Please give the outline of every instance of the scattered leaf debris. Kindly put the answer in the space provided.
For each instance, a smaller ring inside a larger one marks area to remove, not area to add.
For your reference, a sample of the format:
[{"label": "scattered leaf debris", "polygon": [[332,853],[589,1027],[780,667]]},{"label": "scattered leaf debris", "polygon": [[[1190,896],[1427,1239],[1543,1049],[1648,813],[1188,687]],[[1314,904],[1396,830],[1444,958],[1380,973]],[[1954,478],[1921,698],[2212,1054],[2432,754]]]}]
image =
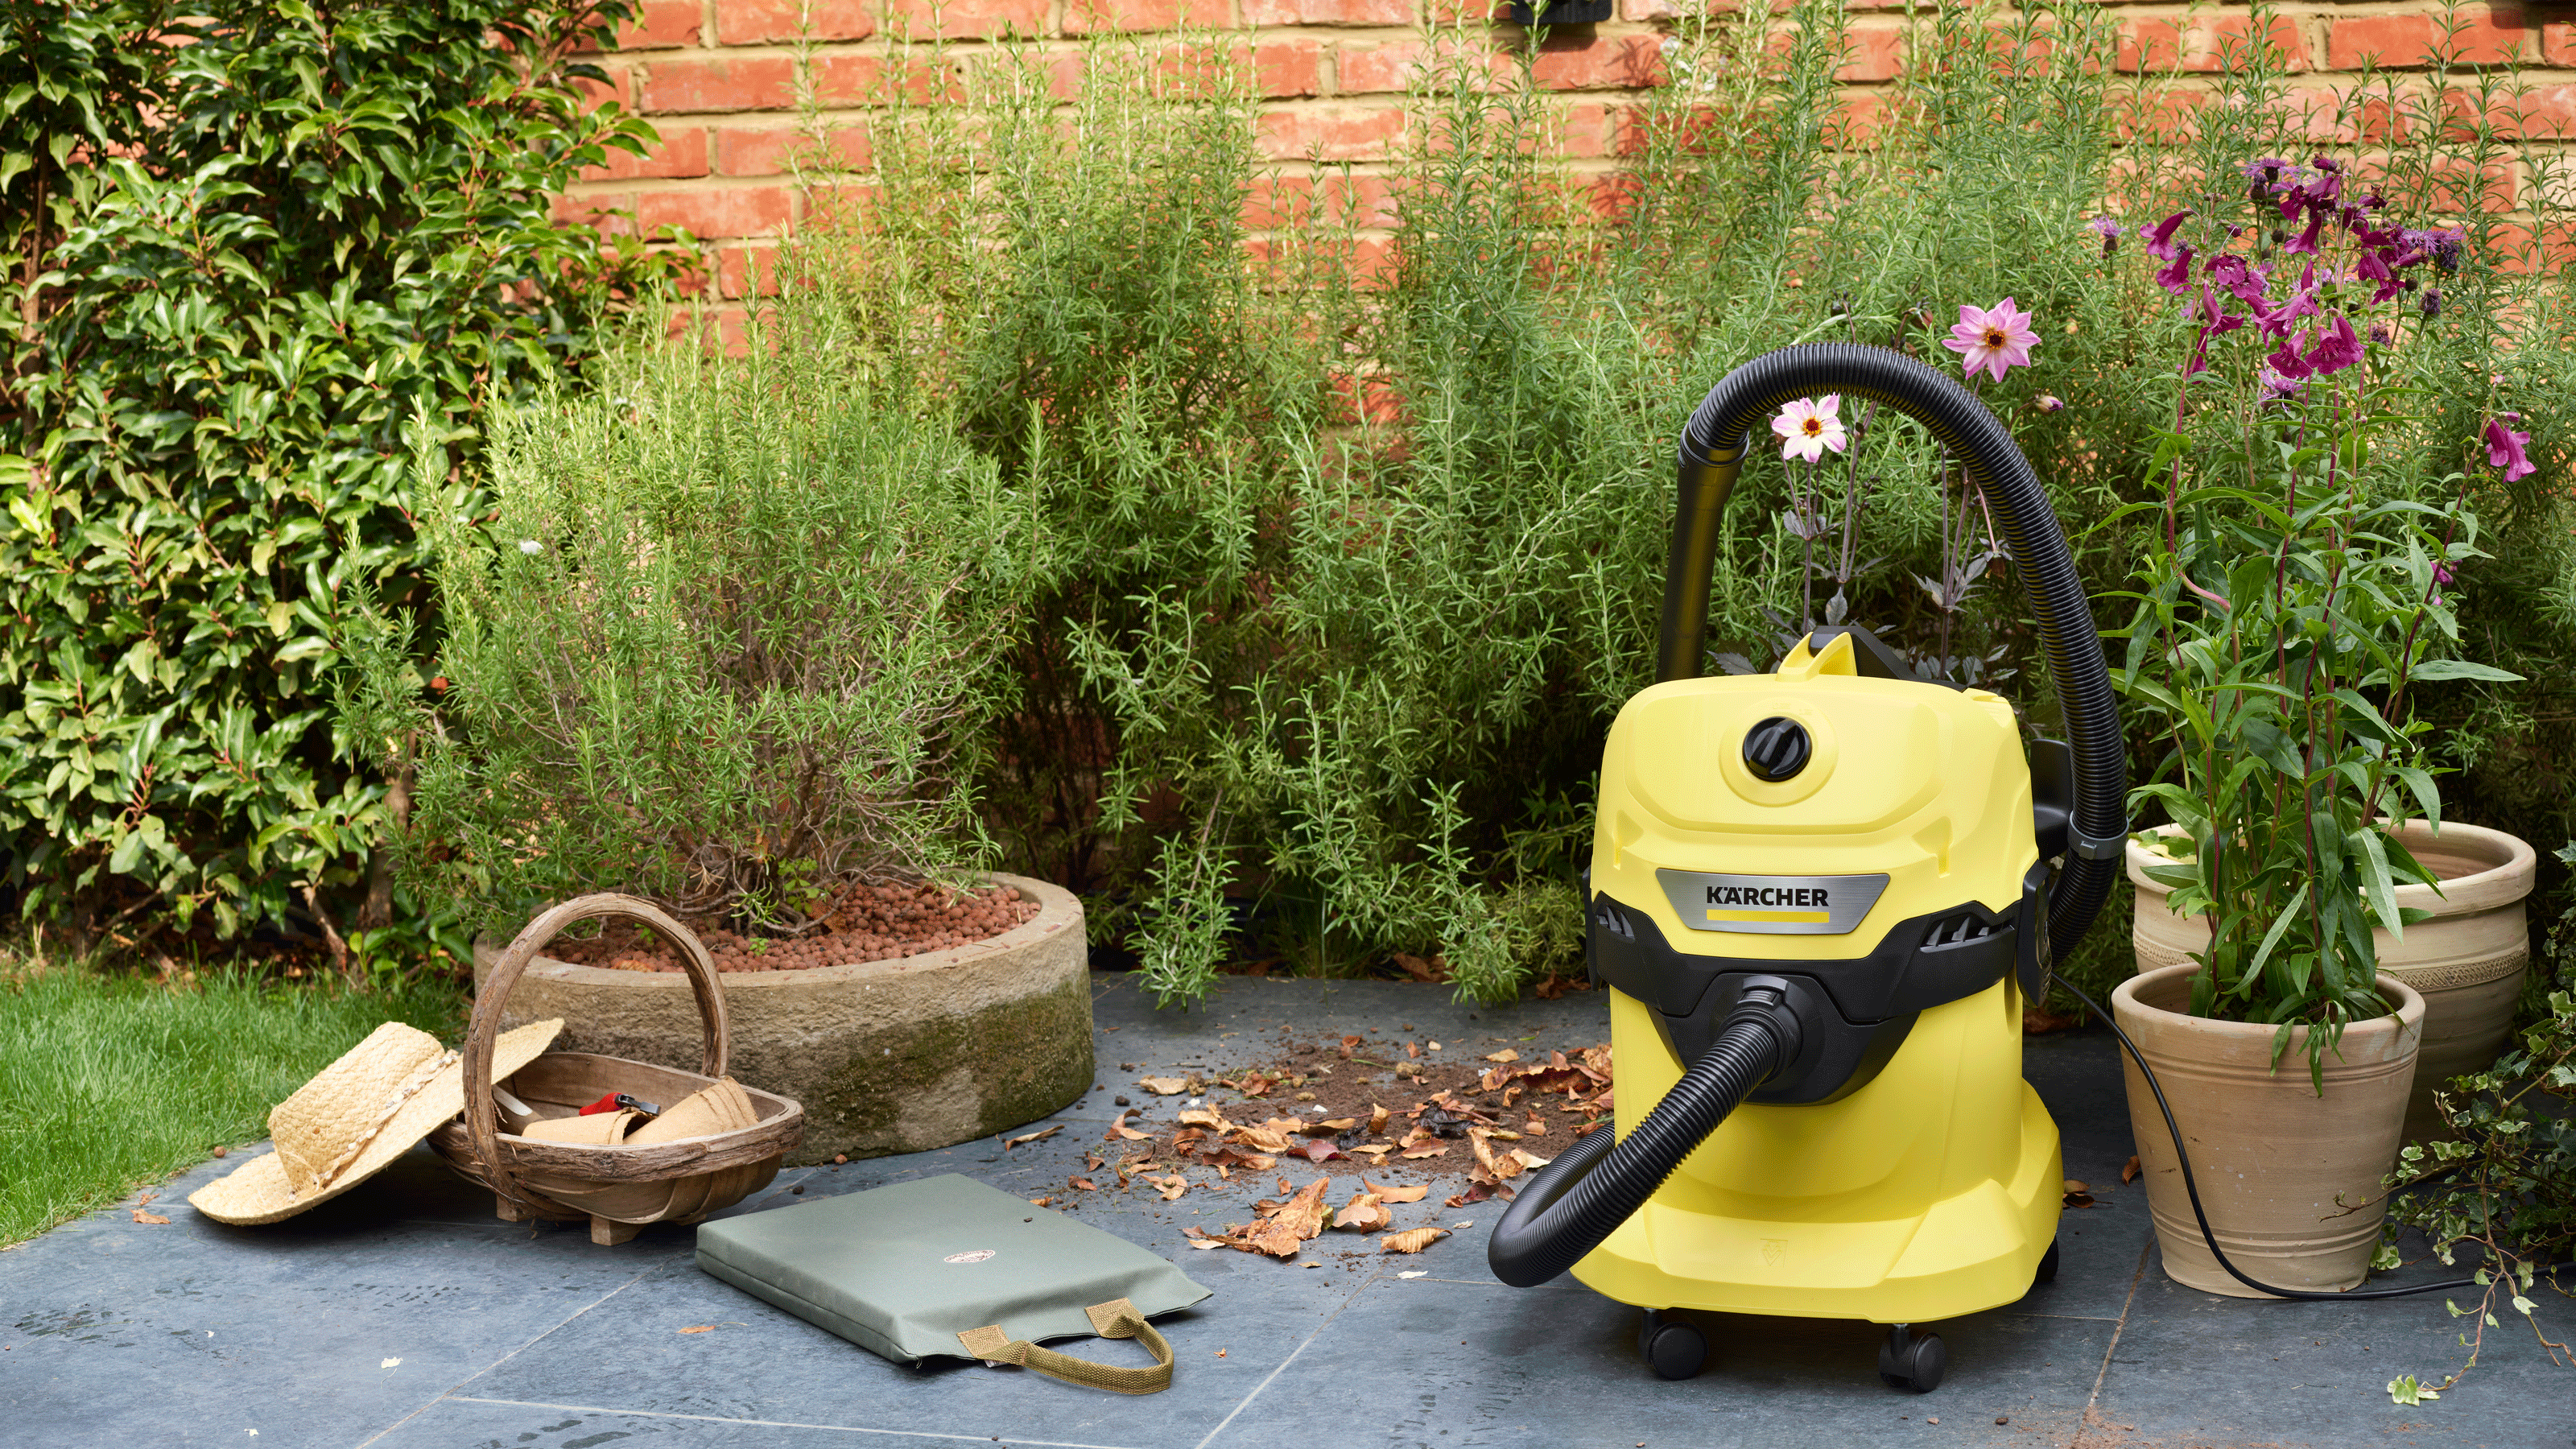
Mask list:
[{"label": "scattered leaf debris", "polygon": [[699,1334],[713,1331],[714,1325],[696,1325],[682,1328],[676,1331],[681,1334]]},{"label": "scattered leaf debris", "polygon": [[2121,1179],[2124,1185],[2134,1182],[2142,1171],[2140,1158],[2133,1154],[2124,1165],[2121,1171]]},{"label": "scattered leaf debris", "polygon": [[1003,1147],[1007,1151],[1023,1144],[1039,1141],[1052,1136],[1061,1131],[1064,1124],[1058,1123],[1037,1131],[1006,1139]]},{"label": "scattered leaf debris", "polygon": [[1449,1229],[1434,1226],[1417,1228],[1381,1238],[1381,1252],[1416,1254],[1439,1239],[1449,1235]]}]

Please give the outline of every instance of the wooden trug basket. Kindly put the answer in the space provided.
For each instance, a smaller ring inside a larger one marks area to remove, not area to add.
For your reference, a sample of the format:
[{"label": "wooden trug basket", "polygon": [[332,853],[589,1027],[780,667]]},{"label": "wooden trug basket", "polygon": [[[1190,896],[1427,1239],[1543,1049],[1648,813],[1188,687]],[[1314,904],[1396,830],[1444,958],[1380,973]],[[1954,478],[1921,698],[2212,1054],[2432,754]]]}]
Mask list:
[{"label": "wooden trug basket", "polygon": [[[757,1121],[749,1128],[641,1146],[593,1146],[537,1140],[500,1132],[491,1093],[467,1090],[465,1112],[434,1130],[428,1142],[459,1174],[495,1192],[497,1213],[504,1221],[589,1221],[594,1244],[622,1244],[653,1222],[692,1223],[766,1187],[804,1131],[801,1104],[745,1085]],[[669,1107],[725,1076],[729,1042],[724,992],[712,959],[696,935],[647,900],[605,892],[570,900],[541,913],[515,937],[478,992],[461,1058],[466,1083],[489,1081],[504,1003],[525,969],[558,932],[578,921],[601,917],[627,917],[654,929],[677,947],[699,1006],[706,1042],[700,1071],[695,1073],[591,1053],[547,1052],[502,1084],[541,1117],[570,1117],[608,1092],[624,1092]]]}]

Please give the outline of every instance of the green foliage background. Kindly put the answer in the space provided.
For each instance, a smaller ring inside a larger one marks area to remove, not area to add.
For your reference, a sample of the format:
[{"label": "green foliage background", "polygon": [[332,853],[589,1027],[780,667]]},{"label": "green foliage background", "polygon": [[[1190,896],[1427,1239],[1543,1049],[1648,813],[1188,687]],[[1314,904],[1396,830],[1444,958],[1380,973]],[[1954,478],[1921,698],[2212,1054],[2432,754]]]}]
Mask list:
[{"label": "green foliage background", "polygon": [[14,323],[0,344],[0,450],[30,464],[0,481],[0,825],[21,910],[88,940],[119,920],[229,938],[256,924],[388,926],[396,915],[388,881],[368,877],[386,786],[348,761],[327,705],[354,589],[408,598],[419,586],[418,508],[471,509],[471,487],[415,478],[406,433],[431,435],[469,471],[486,412],[564,374],[598,346],[597,310],[656,266],[550,220],[548,197],[613,146],[639,151],[652,134],[611,107],[583,115],[570,49],[607,40],[625,6],[517,0],[55,4],[0,3],[0,249],[10,260]]}]

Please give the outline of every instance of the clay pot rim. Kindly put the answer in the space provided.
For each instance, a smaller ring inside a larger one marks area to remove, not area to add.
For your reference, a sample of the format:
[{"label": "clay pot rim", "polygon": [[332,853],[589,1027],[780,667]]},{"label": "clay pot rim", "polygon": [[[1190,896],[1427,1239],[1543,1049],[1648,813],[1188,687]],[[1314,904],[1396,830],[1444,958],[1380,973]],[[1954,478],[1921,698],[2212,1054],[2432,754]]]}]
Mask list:
[{"label": "clay pot rim", "polygon": [[[2160,989],[2164,984],[2187,979],[2200,973],[2202,966],[2188,961],[2133,975],[2123,981],[2111,992],[2111,1005],[2115,1018],[2125,1011],[2148,1019],[2161,1018],[2190,1023],[2193,1030],[2228,1037],[2268,1040],[2278,1030],[2277,1026],[2198,1017],[2138,999],[2140,989]],[[2384,968],[2376,978],[2379,994],[2396,1008],[2389,1015],[2348,1023],[2343,1034],[2348,1040],[2357,1032],[2369,1036],[2408,1028],[2420,1037],[2426,1002],[2420,991]],[[2293,1027],[2292,1050],[2296,1050],[2310,1027]]]},{"label": "clay pot rim", "polygon": [[[2443,890],[2411,884],[2395,887],[2397,904],[2432,911],[2436,917],[2452,917],[2512,904],[2530,896],[2536,882],[2536,852],[2529,843],[2507,832],[2452,820],[2443,824],[2438,838],[2446,846],[2462,841],[2497,863],[2483,869],[2443,879]],[[2125,866],[2128,879],[2142,891],[2169,895],[2170,888],[2146,878],[2143,871],[2149,863],[2174,861],[2160,852],[2151,854],[2145,844],[2133,836],[2125,842]],[[2409,842],[2434,835],[2427,823],[2419,818],[2408,821],[2398,833]],[[2180,833],[2181,827],[2169,823],[2146,832],[2155,835]]]},{"label": "clay pot rim", "polygon": [[[1083,925],[1084,913],[1079,897],[1052,882],[1000,872],[985,872],[986,881],[1009,886],[1041,907],[1037,915],[1009,930],[977,942],[901,958],[781,971],[725,972],[720,976],[728,996],[739,992],[788,989],[803,984],[875,980],[910,981],[934,972],[973,965]],[[621,986],[632,990],[690,991],[687,974],[618,970],[570,963],[540,954],[530,963],[528,974],[589,986]],[[478,956],[497,955],[506,942],[478,936],[473,946]]]}]

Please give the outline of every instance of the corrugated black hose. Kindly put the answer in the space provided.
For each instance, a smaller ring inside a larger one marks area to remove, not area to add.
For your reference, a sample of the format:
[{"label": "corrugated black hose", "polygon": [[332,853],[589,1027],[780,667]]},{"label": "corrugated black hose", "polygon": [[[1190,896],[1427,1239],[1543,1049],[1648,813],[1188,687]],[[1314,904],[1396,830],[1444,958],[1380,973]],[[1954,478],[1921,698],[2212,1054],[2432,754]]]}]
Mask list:
[{"label": "corrugated black hose", "polygon": [[1535,1286],[1559,1276],[1629,1218],[1751,1091],[1797,1055],[1801,1035],[1784,981],[1751,977],[1714,1042],[1635,1129],[1612,1145],[1614,1132],[1599,1129],[1580,1139],[1523,1188],[1488,1237],[1489,1267],[1501,1281],[1513,1286]]}]

